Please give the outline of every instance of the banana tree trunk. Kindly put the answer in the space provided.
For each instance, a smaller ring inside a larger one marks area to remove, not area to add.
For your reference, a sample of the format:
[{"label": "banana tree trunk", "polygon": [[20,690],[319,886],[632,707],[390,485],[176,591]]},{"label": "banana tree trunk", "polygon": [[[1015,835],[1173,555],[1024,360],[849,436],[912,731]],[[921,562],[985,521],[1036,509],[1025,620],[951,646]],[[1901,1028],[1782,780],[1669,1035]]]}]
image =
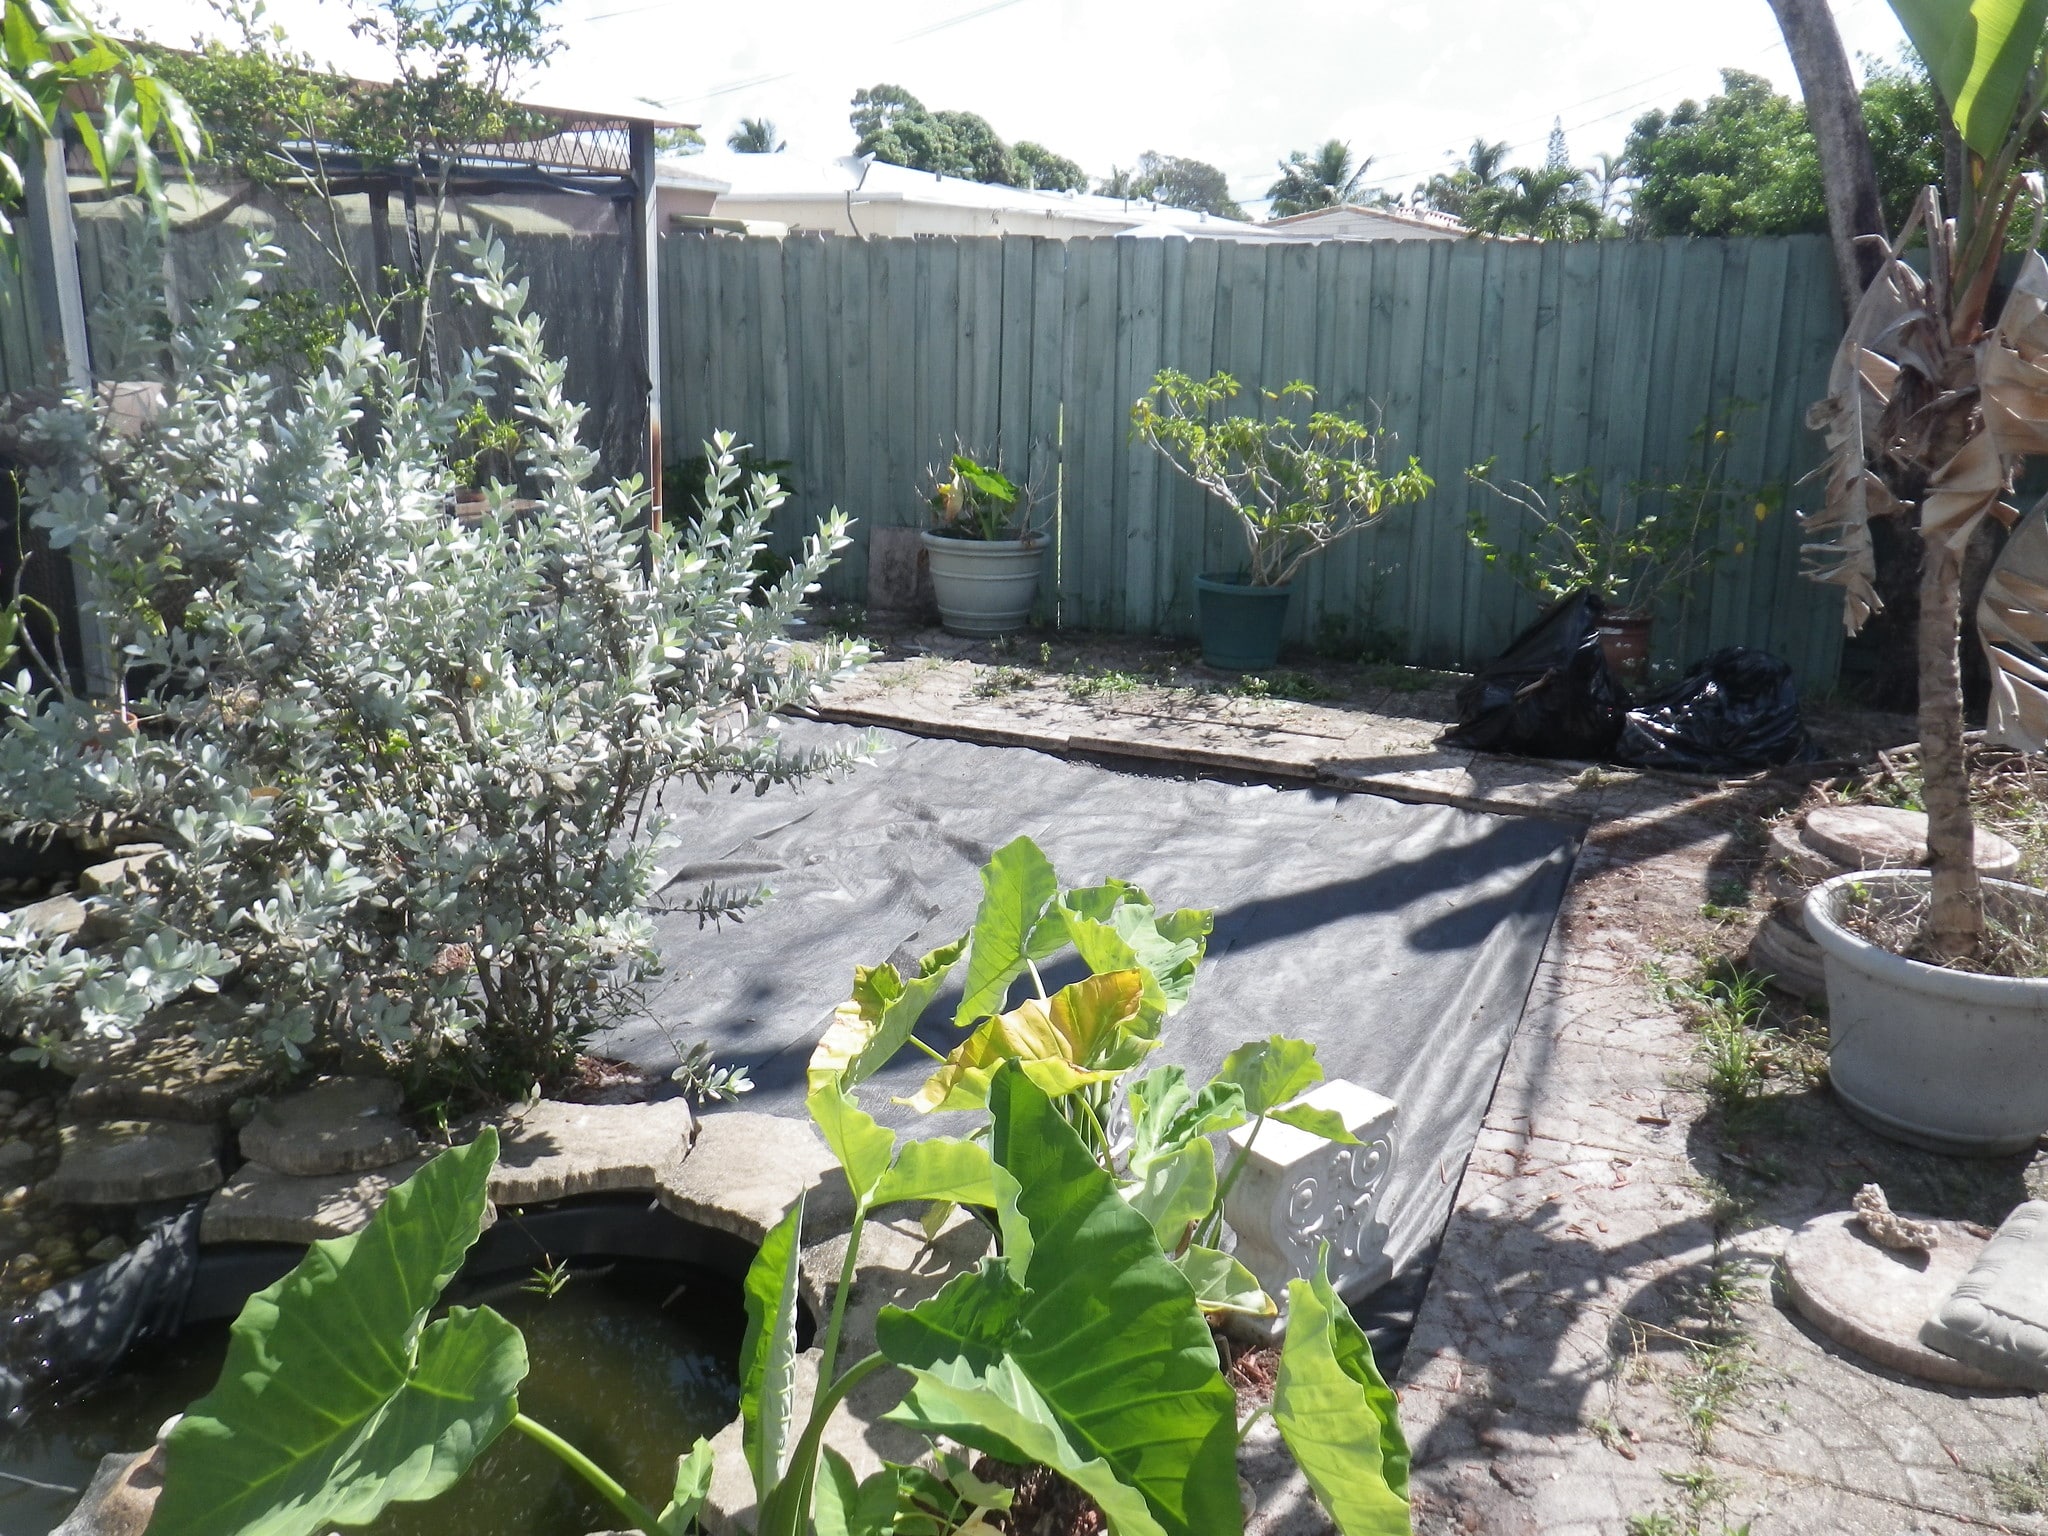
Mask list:
[{"label": "banana tree trunk", "polygon": [[1928,540],[1924,550],[1919,617],[1919,735],[1932,888],[1929,935],[1936,954],[1943,959],[1966,958],[1977,950],[1984,933],[1982,893],[1975,860],[1974,823],[1970,809],[1959,657],[1961,579],[1960,560],[1943,541]]}]

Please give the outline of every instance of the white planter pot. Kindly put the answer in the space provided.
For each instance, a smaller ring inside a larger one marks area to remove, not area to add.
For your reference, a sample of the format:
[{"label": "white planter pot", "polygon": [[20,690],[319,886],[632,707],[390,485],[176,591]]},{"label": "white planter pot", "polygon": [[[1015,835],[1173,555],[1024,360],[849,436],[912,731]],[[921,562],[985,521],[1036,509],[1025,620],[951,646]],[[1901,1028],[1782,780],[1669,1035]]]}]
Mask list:
[{"label": "white planter pot", "polygon": [[[2003,978],[1957,971],[1906,959],[1862,939],[1836,920],[1854,884],[1874,892],[1927,887],[1925,871],[1891,870],[1842,874],[1816,887],[1806,899],[1806,927],[1822,951],[1829,1007],[1831,1085],[1855,1117],[1894,1138],[1941,1152],[1990,1156],[2026,1151],[2048,1127],[2048,979]],[[1986,887],[2048,905],[2048,895],[2007,881],[1985,881]]]},{"label": "white planter pot", "polygon": [[951,633],[975,638],[1008,634],[1024,627],[1034,604],[1048,540],[1042,533],[1018,541],[978,541],[943,536],[927,531],[921,536],[944,629]]}]

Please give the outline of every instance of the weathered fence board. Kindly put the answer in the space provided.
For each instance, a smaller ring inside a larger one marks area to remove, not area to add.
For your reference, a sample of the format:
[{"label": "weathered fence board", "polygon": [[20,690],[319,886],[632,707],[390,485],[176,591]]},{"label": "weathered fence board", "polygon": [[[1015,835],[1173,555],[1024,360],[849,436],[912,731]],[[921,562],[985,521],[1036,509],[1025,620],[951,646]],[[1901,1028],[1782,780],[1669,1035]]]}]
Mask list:
[{"label": "weathered fence board", "polygon": [[[1064,625],[1181,634],[1193,630],[1195,574],[1241,567],[1243,542],[1226,513],[1128,437],[1128,408],[1159,367],[1232,372],[1253,393],[1303,377],[1332,409],[1379,412],[1401,458],[1415,453],[1438,482],[1432,498],[1310,565],[1292,615],[1297,639],[1329,646],[1379,646],[1419,663],[1472,665],[1494,653],[1537,606],[1468,545],[1467,510],[1484,505],[1498,530],[1521,536],[1463,471],[1491,457],[1506,476],[1591,469],[1617,499],[1632,485],[1696,477],[1723,430],[1727,472],[1747,511],[1733,532],[1743,551],[1665,605],[1659,651],[1684,660],[1736,641],[1775,649],[1811,680],[1832,679],[1840,649],[1833,604],[1798,577],[1794,510],[1815,493],[1798,483],[1818,458],[1803,412],[1821,390],[1840,320],[1827,248],[1819,238],[1687,242],[1238,244],[1224,241],[754,239],[680,232],[663,240],[667,441],[679,457],[720,427],[795,465],[784,540],[834,504],[874,527],[917,523],[919,476],[960,441],[1039,487],[1056,540],[1042,617]],[[858,547],[828,583],[833,597],[859,602],[867,573]]]}]

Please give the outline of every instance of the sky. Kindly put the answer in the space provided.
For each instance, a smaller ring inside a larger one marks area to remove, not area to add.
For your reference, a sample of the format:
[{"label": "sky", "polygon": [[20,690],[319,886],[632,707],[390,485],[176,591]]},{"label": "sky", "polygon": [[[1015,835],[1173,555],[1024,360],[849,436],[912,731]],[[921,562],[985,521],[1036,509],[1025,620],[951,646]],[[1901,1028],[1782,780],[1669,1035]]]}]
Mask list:
[{"label": "sky", "polygon": [[[1540,163],[1553,120],[1561,120],[1577,164],[1618,149],[1641,111],[1712,93],[1724,66],[1762,73],[1792,95],[1797,85],[1767,0],[1295,0],[1283,5],[1227,0],[899,0],[767,0],[711,5],[692,0],[556,0],[562,50],[525,94],[546,103],[660,113],[696,124],[718,145],[742,116],[771,118],[793,153],[828,157],[852,152],[847,113],[855,89],[884,81],[906,87],[930,107],[978,110],[1006,140],[1035,139],[1100,177],[1151,149],[1222,166],[1237,199],[1254,208],[1286,152],[1337,137],[1374,160],[1365,183],[1399,193],[1452,163],[1477,135],[1511,143],[1511,163]],[[314,56],[362,74],[376,67],[348,38],[343,0],[269,0],[268,15]],[[111,11],[129,30],[169,44],[221,29],[206,0],[116,0]],[[1886,0],[1833,0],[1851,56],[1896,57],[1903,40]]]}]

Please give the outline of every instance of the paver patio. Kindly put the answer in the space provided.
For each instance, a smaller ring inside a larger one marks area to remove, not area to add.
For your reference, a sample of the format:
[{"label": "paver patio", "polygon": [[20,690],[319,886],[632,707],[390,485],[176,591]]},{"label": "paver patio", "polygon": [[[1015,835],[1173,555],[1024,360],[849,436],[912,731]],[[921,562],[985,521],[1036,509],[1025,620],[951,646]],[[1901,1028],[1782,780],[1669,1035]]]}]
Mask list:
[{"label": "paver patio", "polygon": [[[1415,1459],[1415,1522],[1420,1533],[1822,1532],[2048,1531],[1995,1483],[2048,1450],[2048,1412],[2030,1395],[1962,1395],[1860,1365],[1796,1320],[1777,1297],[1773,1270],[1789,1233],[1812,1214],[1844,1208],[1860,1183],[1882,1181],[1900,1208],[1993,1223],[2048,1180],[2048,1157],[1968,1163],[1896,1147],[1855,1126],[1818,1086],[1773,1095],[1751,1118],[1731,1121],[1704,1092],[1696,1039],[1645,963],[1685,970],[1702,957],[1740,954],[1763,902],[1730,923],[1731,892],[1757,876],[1770,817],[1805,790],[1797,775],[1719,787],[1629,771],[1488,757],[1437,747],[1450,691],[1430,678],[1335,670],[1342,702],[1249,697],[1153,645],[1077,654],[1066,644],[1031,667],[987,647],[916,631],[826,700],[824,718],[1072,753],[1162,759],[1197,773],[1305,780],[1413,799],[1582,820],[1588,834],[1452,1215],[1399,1384]],[[1850,721],[1838,733],[1883,742],[1896,721]]]}]

